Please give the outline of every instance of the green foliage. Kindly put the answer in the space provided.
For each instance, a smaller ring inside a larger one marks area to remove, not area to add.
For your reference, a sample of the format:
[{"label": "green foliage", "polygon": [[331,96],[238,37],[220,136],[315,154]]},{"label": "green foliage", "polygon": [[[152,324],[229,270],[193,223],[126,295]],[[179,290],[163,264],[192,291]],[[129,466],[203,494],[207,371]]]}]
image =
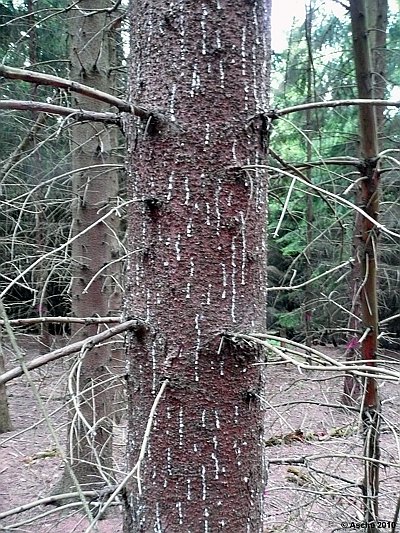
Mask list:
[{"label": "green foliage", "polygon": [[[270,173],[269,220],[269,236],[274,235],[279,223],[279,233],[269,241],[269,262],[282,272],[281,285],[300,284],[347,260],[352,254],[354,212],[336,201],[297,183],[286,200],[292,179],[277,172]],[[356,97],[356,89],[349,16],[343,11],[343,18],[325,15],[314,1],[311,40],[312,54],[310,58],[303,24],[291,29],[287,50],[273,55],[272,107],[279,109],[304,103],[310,98],[309,80],[311,79],[311,100],[324,100],[351,99]],[[358,156],[358,110],[356,106],[313,110],[307,119],[305,111],[292,114],[283,120],[274,121],[271,137],[271,147],[285,162],[298,168],[305,179],[310,179],[312,183],[340,197],[359,175],[355,166],[324,164],[320,162],[332,158],[349,156],[354,158]],[[342,308],[349,309],[349,275],[342,277],[346,271],[339,270],[335,274],[324,277],[305,288],[269,294],[269,305],[277,309],[276,322],[302,338],[305,334],[305,306],[310,309],[311,325],[314,336],[319,337],[327,327],[347,327],[348,316]],[[400,302],[400,276],[398,266],[399,249],[392,239],[383,234],[381,248],[380,314],[382,318],[397,313]],[[381,221],[397,231],[400,224],[398,170],[388,170],[398,164],[393,160],[386,159],[387,171],[382,175],[383,195]],[[388,93],[400,87],[400,54],[397,44],[400,38],[400,19],[397,12],[389,17],[387,45],[387,65]],[[385,112],[385,135],[382,149],[400,149],[400,112],[392,109]],[[310,155],[319,165],[307,169],[304,165]],[[309,193],[313,195],[311,219],[307,200]],[[271,157],[271,165],[277,169],[282,168],[281,163]],[[352,202],[354,188],[344,196]],[[391,152],[389,157],[399,159],[399,152]],[[281,214],[286,201],[286,211],[281,221]],[[285,168],[293,175],[293,168]],[[311,233],[312,244],[307,243]]]},{"label": "green foliage", "polygon": [[[59,181],[54,185],[40,188],[32,195],[32,188],[68,170],[69,142],[59,117],[44,117],[37,113],[9,111],[3,111],[0,123],[0,145],[2,157],[0,164],[1,195],[0,226],[0,256],[2,267],[0,290],[4,289],[10,279],[48,251],[58,246],[68,238],[70,231],[70,201],[71,195],[70,178]],[[63,12],[68,0],[41,0],[34,3],[35,13],[30,17],[25,4],[8,1],[0,5],[0,55],[2,62],[11,66],[27,68],[64,77],[68,75],[67,35]],[[12,316],[23,316],[38,315],[38,299],[44,283],[48,295],[59,295],[67,285],[68,262],[66,257],[60,254],[29,273],[11,290],[6,299]],[[49,86],[37,86],[19,81],[2,79],[0,83],[1,99],[36,100],[65,105],[68,99],[63,92]],[[36,288],[36,292],[28,289],[29,286]]]}]

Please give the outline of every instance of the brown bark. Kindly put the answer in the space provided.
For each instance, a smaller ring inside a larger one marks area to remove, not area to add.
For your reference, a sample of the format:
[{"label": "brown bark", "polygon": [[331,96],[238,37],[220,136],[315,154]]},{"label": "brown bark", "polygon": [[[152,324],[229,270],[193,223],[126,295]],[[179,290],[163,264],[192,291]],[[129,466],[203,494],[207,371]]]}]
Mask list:
[{"label": "brown bark", "polygon": [[[367,20],[369,31],[369,39],[371,55],[372,73],[372,88],[373,98],[382,99],[385,97],[386,87],[386,37],[388,17],[388,4],[387,0],[369,1],[366,11]],[[383,135],[383,114],[384,108],[379,107],[375,108],[378,133],[378,147],[381,143]]]},{"label": "brown bark", "polygon": [[236,0],[200,4],[193,0],[168,6],[163,0],[141,1],[131,2],[131,33],[130,98],[142,105],[159,108],[165,118],[129,125],[130,195],[142,200],[131,207],[129,215],[129,246],[145,250],[131,257],[128,273],[127,313],[145,317],[149,327],[132,335],[128,346],[129,456],[131,466],[137,461],[148,416],[161,382],[168,378],[168,385],[156,412],[146,455],[141,468],[141,492],[136,483],[129,483],[125,514],[124,532],[173,531],[177,533],[227,530],[253,533],[261,531],[262,500],[265,480],[262,412],[260,402],[264,387],[263,366],[253,364],[263,361],[264,353],[253,344],[224,337],[224,332],[265,331],[266,281],[266,177],[260,168],[245,172],[241,166],[264,161],[265,123],[260,113],[266,106],[269,47],[269,2]]},{"label": "brown bark", "polygon": [[[360,261],[361,279],[360,297],[364,332],[362,338],[361,348],[362,356],[369,366],[375,366],[374,361],[377,357],[378,339],[377,268],[378,233],[374,224],[364,216],[359,216],[356,230],[359,234],[357,252]],[[364,178],[361,182],[361,200],[363,209],[373,219],[378,220],[379,204],[379,172],[377,168],[378,146],[378,132],[375,107],[370,105],[360,105],[359,110],[360,142],[362,162],[360,166],[360,174]],[[372,69],[366,21],[366,13],[371,11],[373,6],[379,0],[371,0],[365,3],[361,0],[350,0],[350,9],[358,92],[359,98],[373,98]],[[371,377],[366,379],[363,406],[364,453],[367,459],[379,460],[380,401],[376,380]],[[364,516],[368,532],[375,531],[378,516],[379,476],[379,463],[365,460],[363,488],[364,502]]]},{"label": "brown bark", "polygon": [[[70,433],[72,444],[69,449],[71,465],[78,480],[84,489],[93,489],[109,482],[112,463],[112,429],[113,399],[110,383],[104,384],[114,366],[110,343],[104,343],[87,352],[73,377],[75,402],[83,416],[71,413]],[[74,174],[72,211],[74,236],[95,223],[105,212],[115,206],[119,190],[118,173],[111,169],[97,169],[95,164],[116,163],[114,152],[117,146],[116,129],[98,123],[74,125],[71,136],[72,168],[87,170]],[[72,314],[77,317],[108,315],[110,297],[116,291],[114,267],[102,268],[118,258],[118,250],[115,237],[118,233],[118,217],[115,212],[105,221],[96,224],[72,243]],[[82,0],[77,9],[71,9],[69,26],[70,42],[70,78],[104,92],[112,92],[113,78],[111,67],[114,54],[109,33],[111,14],[95,10],[112,6],[110,0]],[[93,100],[84,94],[76,93],[74,103],[80,108],[90,108],[96,112],[110,111],[100,100]],[[88,325],[84,329],[73,324],[71,328],[73,341],[80,341],[103,330],[101,325]],[[66,469],[60,483],[55,489],[54,493],[69,491],[73,487]],[[91,281],[90,290],[84,290]]]},{"label": "brown bark", "polygon": [[[362,88],[363,97],[378,99],[384,99],[386,87],[386,39],[388,4],[386,0],[370,1],[365,11],[368,29],[368,45],[370,53],[371,73],[371,79],[367,87]],[[359,214],[355,214],[355,227],[353,245],[353,251],[354,263],[351,283],[352,305],[351,309],[352,315],[349,320],[348,329],[358,329],[361,320],[356,319],[361,316],[360,290],[361,282],[361,266],[359,256],[359,251],[362,246],[362,221]],[[344,405],[354,404],[360,396],[361,389],[359,380],[349,374],[345,376],[343,400]],[[360,349],[356,338],[348,335],[348,347],[346,353],[346,360],[353,361],[360,358]],[[376,107],[375,111],[377,130],[377,150],[380,150],[380,140],[383,136],[383,107]],[[355,200],[356,205],[362,205],[362,197],[361,186],[356,185]]]}]

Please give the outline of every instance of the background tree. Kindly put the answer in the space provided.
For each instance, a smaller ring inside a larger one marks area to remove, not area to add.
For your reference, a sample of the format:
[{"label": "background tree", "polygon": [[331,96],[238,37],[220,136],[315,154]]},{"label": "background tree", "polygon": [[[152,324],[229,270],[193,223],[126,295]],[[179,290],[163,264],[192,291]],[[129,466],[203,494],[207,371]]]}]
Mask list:
[{"label": "background tree", "polygon": [[[361,280],[360,291],[363,325],[363,332],[361,345],[363,359],[371,366],[375,366],[378,346],[379,323],[377,293],[378,235],[375,225],[361,215],[354,231],[360,235],[356,253],[359,258],[361,269]],[[365,441],[364,453],[371,461],[366,461],[363,489],[367,530],[372,532],[378,519],[379,463],[373,462],[380,459],[379,441],[381,409],[377,382],[372,376],[365,380],[365,391],[363,401],[363,418]],[[362,162],[360,166],[362,207],[371,218],[377,220],[379,211],[378,125],[374,105],[359,105],[360,147]],[[355,62],[358,93],[360,98],[373,98],[373,89],[372,66],[367,28],[367,14],[368,4],[360,0],[351,0],[350,7]],[[371,1],[371,6],[376,3]]]},{"label": "background tree", "polygon": [[[71,251],[72,265],[71,273],[72,315],[77,317],[107,316],[111,308],[118,315],[121,311],[121,300],[122,288],[119,273],[119,217],[115,212],[99,224],[98,217],[117,205],[119,200],[119,172],[112,167],[117,167],[118,132],[116,126],[88,122],[71,127],[71,146],[73,177],[72,191],[73,195],[72,206],[73,236],[92,226],[91,230],[86,232],[73,242]],[[111,343],[104,343],[84,355],[79,366],[75,365],[74,390],[70,391],[75,399],[71,415],[70,448],[71,464],[77,479],[83,488],[93,488],[109,483],[112,464],[113,388],[109,381],[114,365]],[[108,1],[83,0],[69,11],[69,39],[70,79],[110,94],[115,92],[115,69],[117,65],[117,45],[114,28],[120,23],[120,14],[114,12],[114,2]],[[100,111],[110,110],[110,106],[77,93],[72,99],[72,106]],[[94,324],[85,327],[72,325],[72,340],[76,342],[101,331],[103,326]],[[55,489],[55,493],[69,492],[73,487],[68,470],[64,470],[63,477]]]},{"label": "background tree", "polygon": [[[42,195],[39,184],[48,180],[65,170],[65,146],[57,134],[59,125],[55,119],[41,113],[33,115],[3,112],[0,124],[0,136],[3,156],[0,167],[1,197],[7,208],[0,211],[0,254],[2,265],[0,285],[2,291],[17,274],[24,270],[28,261],[32,263],[50,248],[56,247],[68,234],[70,221],[63,194],[70,198],[69,186],[60,180],[57,195],[51,185]],[[34,69],[39,68],[44,72],[65,75],[66,37],[62,38],[59,21],[52,14],[62,9],[64,2],[60,1],[51,6],[44,1],[37,20],[31,3],[16,6],[11,2],[0,5],[0,51],[3,62],[10,62],[15,66],[29,66]],[[64,314],[68,300],[64,290],[68,283],[65,276],[66,264],[63,257],[57,256],[48,261],[44,261],[4,296],[10,316],[33,316],[49,314]],[[32,96],[30,84],[1,79],[2,97],[25,99],[27,92]],[[61,101],[62,97],[55,88],[36,87],[35,96],[52,102]],[[29,209],[26,204],[27,199],[32,200]],[[32,199],[32,188],[37,192]],[[1,401],[6,413],[6,404]],[[57,39],[52,38],[57,33]]]}]

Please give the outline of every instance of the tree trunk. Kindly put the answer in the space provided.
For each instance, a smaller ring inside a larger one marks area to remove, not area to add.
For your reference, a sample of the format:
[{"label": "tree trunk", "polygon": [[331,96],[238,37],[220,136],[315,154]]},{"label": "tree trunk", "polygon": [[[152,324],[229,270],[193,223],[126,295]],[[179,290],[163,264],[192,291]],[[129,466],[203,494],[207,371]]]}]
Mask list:
[{"label": "tree trunk", "polygon": [[[0,384],[0,434],[5,432],[12,431],[13,429],[8,403],[6,388],[6,384]],[[1,331],[0,327],[0,375],[5,373],[5,364],[3,351],[2,346]]]},{"label": "tree trunk", "polygon": [[132,466],[137,461],[149,413],[162,381],[169,381],[156,413],[140,475],[140,491],[137,483],[130,483],[126,500],[124,532],[170,532],[179,533],[227,530],[253,533],[262,531],[262,502],[265,480],[262,399],[264,384],[263,368],[264,354],[258,346],[236,340],[235,332],[266,330],[266,176],[261,169],[243,170],[244,165],[263,163],[267,128],[261,112],[266,109],[269,66],[269,2],[237,0],[201,3],[193,0],[171,4],[158,0],[131,2],[131,39],[130,98],[136,103],[154,108],[154,115],[145,123],[128,123],[130,195],[138,201],[132,204],[128,222],[129,247],[142,250],[130,258],[128,269],[127,314],[144,318],[148,326],[132,334],[128,342],[129,459]]},{"label": "tree trunk", "polygon": [[[388,5],[387,0],[371,0],[365,10],[368,32],[368,45],[370,54],[371,70],[371,84],[365,92],[367,98],[384,99],[386,87],[386,38]],[[361,227],[362,222],[359,214],[355,213],[355,227],[352,253],[354,260],[352,272],[350,292],[352,296],[351,314],[348,325],[349,330],[358,330],[361,322],[361,305],[360,298],[361,276],[361,267],[359,255],[359,250],[362,246]],[[360,380],[347,373],[344,382],[344,393],[341,401],[346,405],[351,405],[357,402],[361,391]],[[348,336],[348,344],[346,354],[346,361],[354,361],[360,358],[360,347],[358,341],[359,336],[352,334]],[[377,131],[377,149],[379,152],[383,133],[383,119],[384,107],[380,106],[375,108]],[[358,206],[363,204],[361,186],[355,185],[355,202]]]},{"label": "tree trunk", "polygon": [[[314,72],[312,42],[312,25],[314,12],[311,1],[307,8],[305,23],[305,28],[308,52],[307,65],[307,102],[311,102],[315,93],[314,86]],[[306,192],[307,197],[306,202],[306,238],[307,250],[305,254],[306,263],[305,268],[306,279],[312,279],[312,253],[311,246],[313,239],[314,214],[313,203],[313,192],[310,187]],[[310,283],[305,286],[304,296],[305,342],[306,346],[311,347],[312,343],[312,326],[313,304],[313,291]],[[307,138],[306,142],[307,162],[312,161],[312,144],[314,125],[311,109],[306,109],[306,119],[305,134]],[[312,170],[310,166],[306,171],[306,175],[310,183],[312,182]],[[310,352],[307,361],[311,364]]]},{"label": "tree trunk", "polygon": [[[73,175],[73,235],[94,224],[93,228],[72,243],[72,314],[77,317],[90,316],[106,316],[109,310],[109,303],[118,291],[112,266],[98,274],[102,268],[119,257],[116,236],[118,232],[118,218],[115,213],[103,222],[96,224],[97,220],[115,205],[119,190],[118,175],[114,170],[95,169],[97,164],[116,163],[114,151],[117,146],[116,128],[94,123],[84,123],[73,126],[71,138],[72,164],[74,169],[93,167]],[[110,376],[112,368],[112,351],[109,343],[97,346],[84,355],[80,365],[75,367],[73,378],[74,391],[71,396],[75,399],[71,414],[69,455],[74,472],[83,489],[92,489],[106,484],[110,478],[110,473],[107,469],[112,467],[112,423],[113,401],[110,383],[104,383]],[[115,50],[110,34],[113,15],[104,11],[114,4],[108,0],[81,0],[77,9],[71,9],[69,20],[71,79],[112,94],[114,85],[114,77],[111,68],[114,64]],[[75,93],[73,105],[95,111],[107,111],[111,108],[103,103]],[[72,341],[76,342],[101,331],[101,326],[93,324],[85,327],[72,326]],[[69,492],[72,483],[66,469],[61,482],[53,492]],[[84,291],[91,281],[90,289]]]},{"label": "tree trunk", "polygon": [[[361,215],[358,230],[360,238],[357,254],[360,260],[362,281],[360,293],[363,324],[363,331],[361,347],[362,356],[368,366],[374,366],[377,357],[378,337],[377,273],[378,233],[373,223]],[[362,417],[363,421],[365,466],[363,486],[364,506],[364,517],[369,533],[375,531],[378,518],[379,468],[380,449],[379,444],[380,420],[381,419],[379,394],[375,378],[369,376],[365,381]],[[378,133],[376,115],[374,106],[362,104],[359,108],[360,143],[362,162],[360,173],[363,178],[361,182],[361,191],[362,207],[372,218],[377,220],[379,209],[379,171],[377,167],[378,145]],[[361,0],[350,0],[350,9],[358,92],[358,98],[373,98],[371,57],[366,22],[366,14],[371,8]],[[370,0],[374,3],[380,0]]]}]

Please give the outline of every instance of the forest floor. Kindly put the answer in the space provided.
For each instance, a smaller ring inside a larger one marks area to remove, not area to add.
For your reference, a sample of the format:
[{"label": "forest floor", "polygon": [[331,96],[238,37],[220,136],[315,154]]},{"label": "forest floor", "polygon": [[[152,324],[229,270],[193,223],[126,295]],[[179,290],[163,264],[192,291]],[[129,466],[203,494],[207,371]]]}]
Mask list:
[{"label": "forest floor", "polygon": [[[333,372],[299,371],[294,365],[278,363],[267,368],[266,414],[267,440],[268,482],[265,494],[266,508],[264,532],[318,532],[351,531],[362,526],[362,507],[360,483],[363,477],[363,467],[359,458],[363,453],[363,442],[358,411],[342,407],[340,401],[343,385],[343,377]],[[84,533],[89,522],[80,511],[73,507],[63,511],[58,508],[43,505],[2,518],[2,513],[26,503],[47,497],[62,473],[63,466],[31,389],[22,377],[8,383],[7,387],[14,430],[0,436],[0,530],[30,533]],[[384,522],[392,522],[400,492],[400,424],[399,420],[400,388],[396,382],[380,382],[383,419],[381,433],[381,460],[387,464],[381,468],[380,517]],[[66,378],[69,361],[65,359],[47,365],[31,373],[59,437],[64,444],[66,436]],[[123,420],[114,427],[114,450],[116,471],[122,473],[125,469],[125,424]],[[98,522],[98,532],[103,533],[117,533],[122,531],[121,510],[115,505],[105,519]],[[33,359],[45,351],[31,336],[21,336],[19,340],[28,360]],[[380,356],[388,361],[385,366],[399,370],[400,353],[385,350]],[[315,347],[331,357],[343,359],[344,349],[328,347]],[[16,366],[7,352],[8,368]],[[42,518],[29,521],[42,513]],[[391,531],[387,525],[381,530]]]}]

